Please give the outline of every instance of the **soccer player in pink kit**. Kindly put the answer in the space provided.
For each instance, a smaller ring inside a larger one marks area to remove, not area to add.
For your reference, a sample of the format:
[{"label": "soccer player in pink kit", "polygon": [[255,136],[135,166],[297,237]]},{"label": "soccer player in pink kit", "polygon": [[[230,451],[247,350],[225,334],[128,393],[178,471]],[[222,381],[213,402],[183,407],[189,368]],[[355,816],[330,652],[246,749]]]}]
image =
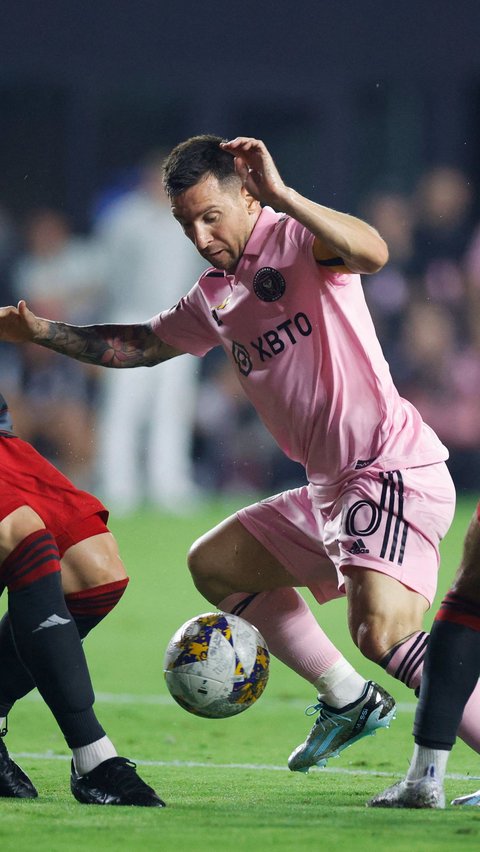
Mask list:
[{"label": "soccer player in pink kit", "polygon": [[[198,590],[220,609],[240,614],[261,629],[273,654],[314,685],[318,694],[317,717],[309,736],[288,758],[291,770],[307,771],[377,728],[388,725],[396,709],[392,697],[377,684],[363,679],[331,644],[296,587],[308,587],[320,603],[346,594],[350,633],[363,654],[414,689],[419,686],[427,639],[421,621],[435,594],[439,543],[451,524],[456,496],[445,463],[448,452],[411,404],[398,397],[363,297],[360,275],[377,271],[388,259],[387,247],[377,232],[362,220],[315,204],[285,185],[264,143],[244,136],[227,143],[212,135],[188,139],[173,150],[165,163],[165,185],[175,217],[210,267],[181,301],[144,324],[74,326],[35,317],[23,303],[0,311],[0,337],[12,341],[31,341],[86,362],[116,368],[149,367],[186,352],[199,356],[221,344],[252,403],[286,454],[304,465],[309,484],[246,507],[200,538],[189,551],[189,567]],[[471,743],[480,750],[480,724],[467,709],[462,724]]]}]

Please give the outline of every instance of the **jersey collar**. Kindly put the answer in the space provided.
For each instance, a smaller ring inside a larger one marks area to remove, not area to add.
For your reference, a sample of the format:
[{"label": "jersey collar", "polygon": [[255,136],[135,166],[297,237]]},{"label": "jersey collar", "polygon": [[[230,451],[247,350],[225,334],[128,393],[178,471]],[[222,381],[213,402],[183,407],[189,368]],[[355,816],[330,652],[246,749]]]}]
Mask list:
[{"label": "jersey collar", "polygon": [[267,206],[262,209],[250,236],[243,251],[242,257],[258,257],[261,253],[265,244],[282,214],[277,213],[271,208]]}]

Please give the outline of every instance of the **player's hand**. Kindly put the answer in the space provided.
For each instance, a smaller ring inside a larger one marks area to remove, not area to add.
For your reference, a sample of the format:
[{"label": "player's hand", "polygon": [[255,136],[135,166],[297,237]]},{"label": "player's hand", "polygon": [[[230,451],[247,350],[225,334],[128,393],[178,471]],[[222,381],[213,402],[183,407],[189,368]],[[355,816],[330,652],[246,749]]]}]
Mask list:
[{"label": "player's hand", "polygon": [[40,333],[41,327],[41,320],[34,315],[27,307],[25,301],[20,300],[17,307],[11,306],[0,308],[0,340],[11,342],[26,342],[34,340],[36,335]]},{"label": "player's hand", "polygon": [[286,194],[287,188],[279,173],[271,156],[264,143],[260,140],[247,137],[238,137],[228,142],[221,143],[221,147],[232,154],[235,160],[235,168],[245,187],[251,195],[262,203],[268,204],[274,207],[281,207],[282,201]]}]

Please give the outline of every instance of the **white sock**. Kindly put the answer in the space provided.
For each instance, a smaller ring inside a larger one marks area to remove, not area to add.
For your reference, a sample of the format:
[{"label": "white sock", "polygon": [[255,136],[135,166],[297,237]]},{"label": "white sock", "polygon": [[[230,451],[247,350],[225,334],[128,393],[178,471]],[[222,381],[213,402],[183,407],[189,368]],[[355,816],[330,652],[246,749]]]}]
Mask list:
[{"label": "white sock", "polygon": [[117,756],[117,751],[107,736],[105,736],[100,739],[92,743],[82,747],[72,749],[73,759],[75,769],[78,775],[84,775],[88,773],[101,763],[110,758]]},{"label": "white sock", "polygon": [[443,784],[448,760],[450,754],[449,750],[432,749],[415,744],[413,756],[410,765],[406,778],[406,782],[418,780],[424,776],[428,766],[433,765],[435,770],[435,774],[440,784]]},{"label": "white sock", "polygon": [[319,695],[319,699],[333,707],[339,709],[357,700],[361,695],[365,687],[366,681],[360,674],[359,675],[346,659],[342,658],[335,663],[321,676],[314,683]]}]

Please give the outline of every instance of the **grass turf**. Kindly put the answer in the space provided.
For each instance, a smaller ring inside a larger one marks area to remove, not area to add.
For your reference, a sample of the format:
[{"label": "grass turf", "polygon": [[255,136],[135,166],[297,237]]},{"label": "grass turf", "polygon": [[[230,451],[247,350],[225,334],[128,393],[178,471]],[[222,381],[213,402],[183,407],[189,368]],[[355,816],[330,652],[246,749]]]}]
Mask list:
[{"label": "grass turf", "polygon": [[[70,795],[68,751],[50,715],[36,693],[20,702],[11,714],[8,746],[39,789],[40,798],[33,801],[0,800],[0,849],[5,850],[134,850],[184,850],[213,848],[294,850],[321,847],[330,850],[355,850],[369,845],[388,845],[390,850],[452,850],[460,844],[463,850],[480,848],[480,810],[455,808],[431,812],[367,810],[366,799],[404,774],[412,748],[413,695],[359,654],[348,635],[344,600],[314,608],[322,626],[356,667],[392,691],[400,705],[393,727],[361,741],[324,769],[310,772],[308,776],[286,771],[286,759],[292,748],[303,739],[311,724],[302,711],[315,697],[309,685],[273,660],[269,685],[259,704],[243,715],[226,720],[201,720],[184,712],[170,699],[162,677],[163,650],[172,633],[186,619],[209,608],[190,583],[184,564],[189,543],[236,507],[217,504],[205,508],[190,518],[165,517],[146,511],[137,516],[111,521],[132,581],[120,606],[87,640],[85,645],[97,694],[97,713],[120,753],[137,761],[141,774],[168,802],[167,810],[108,808],[78,805]],[[460,742],[450,756],[447,798],[480,788],[480,760]],[[459,502],[455,524],[444,543],[437,604],[457,565],[464,533],[475,502],[466,498]]]}]

